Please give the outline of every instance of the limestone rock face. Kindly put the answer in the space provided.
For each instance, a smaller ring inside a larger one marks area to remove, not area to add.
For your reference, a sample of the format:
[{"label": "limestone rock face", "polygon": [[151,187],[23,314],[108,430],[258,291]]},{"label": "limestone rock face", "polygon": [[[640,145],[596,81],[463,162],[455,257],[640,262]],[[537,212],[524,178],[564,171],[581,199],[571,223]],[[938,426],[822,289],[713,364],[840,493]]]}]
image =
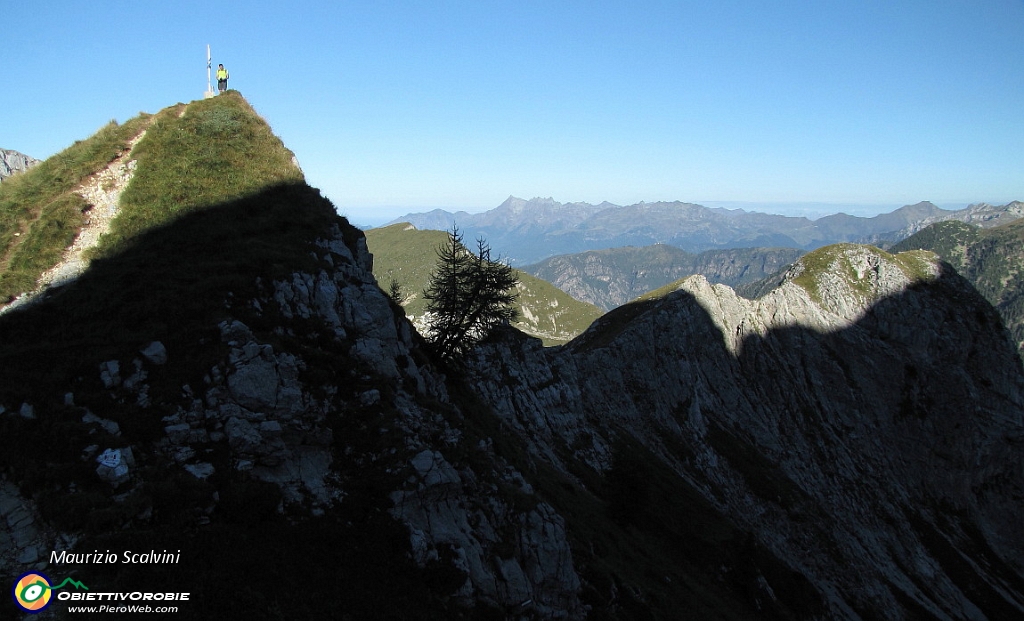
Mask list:
[{"label": "limestone rock face", "polygon": [[44,559],[47,550],[54,542],[53,534],[45,532],[45,528],[38,518],[35,503],[20,496],[17,487],[5,481],[0,481],[0,566],[25,566],[36,568],[46,565]]},{"label": "limestone rock face", "polygon": [[[937,618],[997,618],[1024,613],[1024,594],[1001,586],[1024,571],[1024,539],[1018,525],[1024,502],[1024,374],[996,313],[964,280],[938,261],[919,254],[894,256],[866,247],[843,245],[798,264],[780,287],[757,301],[740,298],[730,289],[693,276],[663,298],[634,303],[608,314],[577,340],[559,349],[542,349],[537,343],[509,333],[476,350],[473,377],[489,402],[529,445],[531,452],[572,473],[582,464],[606,472],[614,460],[610,447],[623,436],[638,440],[729,521],[812,585],[826,618],[910,618],[922,613]],[[985,557],[964,569],[963,561],[973,555]]]},{"label": "limestone rock face", "polygon": [[[464,575],[454,595],[467,606],[482,604],[520,611],[535,618],[581,618],[585,611],[579,599],[580,580],[575,572],[564,520],[549,506],[532,498],[533,492],[517,469],[485,447],[469,446],[456,425],[468,415],[449,402],[445,379],[430,366],[417,363],[417,351],[422,345],[409,323],[396,317],[388,299],[371,275],[372,259],[361,236],[353,248],[342,245],[339,237],[318,244],[328,251],[332,268],[315,274],[297,273],[267,288],[267,298],[258,302],[264,308],[276,306],[285,319],[320,321],[347,350],[348,360],[378,381],[374,388],[352,394],[347,417],[361,411],[393,410],[402,445],[372,459],[390,472],[408,472],[408,478],[389,494],[394,506],[390,513],[409,528],[414,557],[420,564],[441,563]],[[271,386],[287,385],[265,360],[246,372],[231,391],[236,403],[243,394],[269,405],[274,402]],[[229,442],[234,435],[240,448],[257,438],[239,419],[226,426]],[[450,422],[423,401],[444,402],[455,418]],[[523,506],[515,506],[505,494],[495,494],[498,489],[514,489],[515,498],[531,498]],[[482,462],[450,461],[448,456],[473,451]],[[300,381],[291,392],[305,394],[303,403],[312,404],[314,400]],[[305,467],[286,458],[276,469]],[[345,483],[324,486],[343,497]],[[241,370],[226,371],[228,389]],[[243,336],[238,342],[248,339],[244,330],[228,329]],[[334,437],[335,444],[347,442],[344,437]],[[340,387],[332,389],[339,398],[343,391]],[[355,446],[344,450],[355,455]],[[309,412],[309,405],[298,409]]]},{"label": "limestone rock face", "polygon": [[[478,500],[487,493],[472,470],[458,471],[448,463],[440,452],[424,449],[409,461],[415,471],[413,485],[392,494],[395,507],[392,512],[410,526],[414,553],[420,562],[434,560],[446,552],[454,557],[456,566],[469,577],[458,594],[504,607],[512,605],[544,618],[575,616],[580,611],[576,593],[581,585],[572,564],[572,553],[567,542],[565,522],[549,504],[538,503],[528,511],[518,511],[499,498],[493,497],[483,505]],[[525,485],[520,475],[518,483]]]},{"label": "limestone rock face", "polygon": [[[478,606],[515,610],[526,617],[580,619],[586,611],[579,599],[580,581],[574,567],[564,519],[549,504],[539,501],[521,473],[487,446],[476,445],[459,430],[468,414],[450,402],[445,378],[423,357],[422,342],[408,322],[398,317],[371,274],[372,259],[362,237],[346,245],[338,228],[315,244],[322,269],[258,283],[259,296],[251,301],[249,321],[275,327],[262,331],[235,317],[218,323],[220,360],[205,371],[203,386],[181,385],[183,398],[172,414],[165,416],[157,450],[194,478],[206,480],[221,469],[203,456],[227,451],[231,469],[281,488],[283,505],[309,507],[314,515],[324,514],[332,504],[348,502],[350,488],[378,476],[392,486],[374,490],[393,503],[389,514],[407,528],[415,560],[425,567],[442,567],[457,577],[450,596],[467,608]],[[150,376],[175,363],[175,351],[159,342],[149,342],[130,360],[107,360],[98,365],[99,383],[119,400],[148,406]],[[388,449],[378,449],[378,429],[364,430],[361,421],[379,418],[391,429],[379,429]],[[329,380],[323,380],[324,346],[337,368]],[[129,484],[132,473],[123,473],[117,484]],[[307,356],[317,356],[319,368]]]},{"label": "limestone rock face", "polygon": [[710,281],[735,286],[764,279],[790,264],[802,253],[798,250],[789,248],[751,248],[710,250],[694,255],[666,243],[638,248],[630,247],[588,251],[577,254],[555,256],[536,264],[524,266],[524,270],[553,284],[576,299],[593,304],[607,311],[622,305],[646,293],[693,274],[702,274]]},{"label": "limestone rock face", "polygon": [[40,161],[13,150],[0,149],[0,182],[16,173],[25,171]]}]

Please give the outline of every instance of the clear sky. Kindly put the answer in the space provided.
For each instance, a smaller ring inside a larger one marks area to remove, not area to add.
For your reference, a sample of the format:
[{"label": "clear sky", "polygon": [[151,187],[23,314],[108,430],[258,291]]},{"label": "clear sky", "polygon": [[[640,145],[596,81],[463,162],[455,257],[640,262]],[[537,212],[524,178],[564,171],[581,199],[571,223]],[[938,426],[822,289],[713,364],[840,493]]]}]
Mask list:
[{"label": "clear sky", "polygon": [[191,2],[45,0],[37,3],[5,2],[0,13],[4,113],[0,122],[0,146],[45,159],[105,124],[201,97],[206,87],[206,44],[231,73],[230,87],[240,90],[296,154],[309,180],[356,223],[377,223],[408,212],[437,207],[478,211],[495,207],[509,195],[624,204],[656,200],[835,203],[877,205],[880,211],[923,200],[947,205],[1024,199],[1024,0],[717,0],[304,1]]}]

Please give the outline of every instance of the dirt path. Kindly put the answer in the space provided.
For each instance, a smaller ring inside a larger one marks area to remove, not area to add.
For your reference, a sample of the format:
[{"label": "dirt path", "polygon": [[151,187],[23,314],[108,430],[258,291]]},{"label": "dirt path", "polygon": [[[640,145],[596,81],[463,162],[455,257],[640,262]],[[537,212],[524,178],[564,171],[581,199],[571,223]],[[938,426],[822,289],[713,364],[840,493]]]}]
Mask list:
[{"label": "dirt path", "polygon": [[137,161],[130,158],[135,146],[145,135],[145,130],[129,143],[129,148],[104,169],[88,178],[76,192],[92,206],[85,224],[71,245],[65,251],[60,262],[52,268],[43,273],[37,284],[37,289],[63,285],[78,277],[89,266],[84,253],[97,245],[101,236],[109,231],[111,222],[118,213],[120,196],[133,177]]},{"label": "dirt path", "polygon": [[74,280],[83,273],[88,266],[88,261],[85,256],[86,252],[97,245],[101,236],[110,230],[111,223],[118,213],[121,194],[133,177],[137,161],[131,158],[134,148],[146,133],[145,129],[128,143],[128,148],[102,170],[90,176],[74,191],[92,206],[87,215],[87,220],[72,243],[65,251],[60,262],[41,275],[34,290],[23,294],[10,304],[0,308],[0,314],[28,303],[49,288],[66,284]]}]

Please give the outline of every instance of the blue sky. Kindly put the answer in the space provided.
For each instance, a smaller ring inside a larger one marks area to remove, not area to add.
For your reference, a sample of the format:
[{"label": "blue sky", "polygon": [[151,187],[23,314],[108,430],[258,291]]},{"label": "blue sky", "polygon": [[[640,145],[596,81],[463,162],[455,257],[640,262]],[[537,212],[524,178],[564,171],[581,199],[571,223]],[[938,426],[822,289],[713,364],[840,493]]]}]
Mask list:
[{"label": "blue sky", "polygon": [[552,197],[561,202],[728,201],[794,210],[794,203],[831,203],[867,213],[925,200],[949,206],[1024,199],[1024,0],[668,1],[494,1],[178,2],[45,0],[39,3],[6,3],[0,16],[0,37],[6,52],[0,79],[5,95],[0,146],[44,159],[107,123],[201,97],[206,87],[205,46],[231,71],[232,81],[297,155],[308,179],[356,223],[372,223],[435,207],[478,211],[495,207],[509,195]]}]

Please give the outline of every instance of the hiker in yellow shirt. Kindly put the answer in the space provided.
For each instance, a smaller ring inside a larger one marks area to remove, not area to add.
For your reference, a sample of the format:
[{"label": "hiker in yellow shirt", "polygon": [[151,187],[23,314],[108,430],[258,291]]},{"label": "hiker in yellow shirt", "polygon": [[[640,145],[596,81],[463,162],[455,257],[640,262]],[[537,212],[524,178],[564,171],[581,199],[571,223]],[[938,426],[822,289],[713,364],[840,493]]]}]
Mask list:
[{"label": "hiker in yellow shirt", "polygon": [[218,69],[216,73],[218,84],[218,89],[219,93],[225,92],[227,88],[227,83],[229,76],[229,72],[225,69],[223,64],[219,64]]}]

